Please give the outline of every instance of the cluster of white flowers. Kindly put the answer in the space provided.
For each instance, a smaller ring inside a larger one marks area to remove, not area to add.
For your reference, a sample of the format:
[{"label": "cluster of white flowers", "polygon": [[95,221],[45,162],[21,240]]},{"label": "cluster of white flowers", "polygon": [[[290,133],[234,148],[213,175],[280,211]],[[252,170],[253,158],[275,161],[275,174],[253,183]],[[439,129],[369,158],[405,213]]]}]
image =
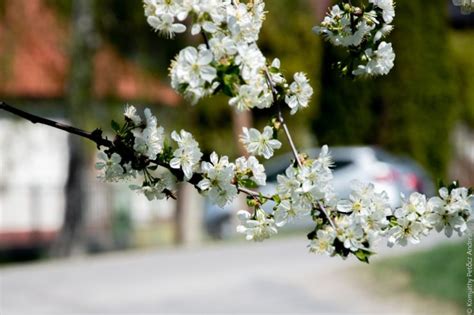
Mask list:
[{"label": "cluster of white flowers", "polygon": [[[141,173],[144,179],[142,185],[130,185],[131,189],[143,194],[150,200],[173,197],[178,181],[187,181],[193,185],[213,203],[222,207],[231,203],[239,192],[248,194],[248,206],[254,209],[253,214],[243,209],[237,213],[241,222],[236,231],[246,235],[247,240],[261,241],[277,234],[279,228],[298,218],[308,218],[316,224],[314,230],[308,234],[310,251],[344,258],[352,254],[362,261],[369,261],[372,246],[383,237],[388,237],[388,245],[417,243],[432,230],[443,231],[449,237],[455,232],[462,236],[467,230],[467,221],[472,217],[472,192],[455,184],[439,190],[439,196],[430,199],[417,192],[404,199],[400,208],[391,209],[387,193],[376,191],[373,184],[354,181],[349,199],[340,201],[334,192],[331,155],[327,146],[323,146],[317,158],[312,159],[305,155],[299,155],[290,140],[296,161],[287,168],[285,174],[277,175],[277,186],[274,195],[266,195],[255,189],[266,184],[265,169],[255,156],[268,159],[283,145],[275,138],[283,124],[287,137],[291,140],[280,110],[278,121],[260,131],[253,128],[244,128],[240,139],[251,156],[230,162],[228,157],[213,152],[207,161],[191,133],[183,130],[170,133],[173,145],[165,143],[165,131],[147,108],[142,119],[133,106],[126,106],[123,126],[113,122],[116,137],[107,149],[99,153],[100,160],[95,167],[103,172],[100,177],[107,181],[128,180]],[[186,30],[184,19],[191,17],[191,34],[203,34],[206,44],[183,49],[172,63],[171,74],[173,87],[194,102],[205,96],[221,91],[230,98],[229,104],[240,111],[256,108],[266,108],[275,103],[287,104],[293,114],[308,106],[313,92],[305,73],[295,73],[293,82],[288,84],[280,69],[280,62],[277,58],[268,66],[265,58],[256,44],[265,14],[263,0],[253,0],[245,4],[238,1],[222,0],[144,0],[147,23],[170,38]],[[353,55],[360,54],[350,71],[353,76],[371,76],[387,74],[393,66],[395,56],[391,44],[381,40],[392,30],[391,23],[395,14],[393,0],[369,0],[369,5],[363,9],[347,4],[334,6],[316,32],[322,34],[334,45],[347,47]],[[272,206],[271,211],[265,212],[267,202]]]},{"label": "cluster of white flowers", "polygon": [[338,228],[338,239],[343,243],[345,248],[349,249],[354,252],[360,249],[364,249],[371,246],[379,237],[383,235],[383,231],[389,224],[388,217],[393,213],[389,205],[389,198],[385,192],[377,193],[373,184],[365,184],[355,181],[353,185],[349,200],[343,200],[338,202],[336,208],[338,212],[348,214],[337,218],[336,225]]},{"label": "cluster of white flowers", "polygon": [[[377,192],[373,184],[356,181],[352,182],[352,191],[348,200],[339,200],[335,194],[332,182],[331,159],[327,146],[323,146],[317,160],[305,159],[300,167],[292,165],[286,170],[285,175],[278,175],[277,179],[278,183],[275,195],[258,199],[254,217],[242,210],[239,217],[242,223],[238,228],[238,232],[245,234],[247,239],[260,241],[276,233],[278,228],[297,218],[311,217],[316,224],[315,230],[307,236],[310,238],[309,248],[311,252],[346,257],[351,253],[361,260],[366,262],[372,253],[371,249],[382,237],[388,237],[388,246],[398,244],[403,246],[409,243],[419,243],[421,236],[427,236],[434,228],[439,232],[443,230],[449,238],[455,230],[461,237],[467,230],[467,221],[472,213],[471,200],[474,196],[465,188],[441,188],[438,196],[427,200],[426,196],[416,192],[403,201],[402,205],[396,209],[391,209],[387,192]],[[275,202],[272,213],[266,213],[261,209],[262,204],[270,200]]]},{"label": "cluster of white flowers", "polygon": [[228,205],[238,194],[238,187],[251,187],[264,186],[266,183],[266,176],[264,168],[254,156],[250,156],[249,158],[241,157],[236,160],[235,163],[230,163],[228,157],[224,156],[219,159],[217,154],[213,152],[210,157],[210,162],[202,162],[201,171],[203,179],[196,185],[200,190],[207,195],[212,203],[222,207]]},{"label": "cluster of white flowers", "polygon": [[147,181],[141,185],[129,185],[130,189],[144,195],[150,201],[155,200],[153,199],[161,200],[169,197],[167,193],[170,193],[176,189],[177,181],[176,177],[169,172],[164,170],[163,172],[157,174],[153,174],[153,178],[151,181]]},{"label": "cluster of white flowers", "polygon": [[461,12],[464,14],[469,14],[473,12],[474,12],[474,0],[453,0],[453,4],[456,6],[460,6],[461,8]]},{"label": "cluster of white flowers", "polygon": [[308,159],[301,167],[292,165],[288,167],[284,175],[277,175],[277,191],[280,202],[276,207],[275,216],[278,226],[282,226],[293,219],[308,216],[312,210],[319,206],[319,203],[329,204],[334,203],[334,195],[333,188],[330,184],[332,177],[332,173],[330,169],[331,161],[328,157],[328,147],[324,145],[318,158],[314,160]]},{"label": "cluster of white flowers", "polygon": [[[394,210],[390,208],[387,196],[385,192],[376,193],[372,184],[363,184],[355,181],[349,200],[342,200],[337,203],[334,220],[335,228],[329,225],[320,227],[310,245],[310,250],[319,253],[323,252],[333,256],[338,243],[356,255],[362,252],[368,253],[369,249],[382,237],[388,236],[388,244],[391,248],[395,243],[404,246],[410,243],[415,244],[419,243],[422,236],[426,236],[434,229],[439,232],[443,230],[449,238],[455,230],[461,237],[467,230],[467,221],[472,215],[472,206],[470,202],[473,197],[466,188],[452,188],[450,193],[447,188],[441,188],[438,196],[427,200],[426,196],[417,192],[411,194],[408,198],[403,198],[402,206]],[[333,243],[328,243],[328,240],[333,240]]]},{"label": "cluster of white flowers", "polygon": [[190,180],[193,176],[193,172],[198,169],[200,160],[203,155],[196,140],[193,138],[192,134],[184,130],[181,130],[180,133],[173,131],[171,137],[178,145],[178,149],[176,149],[174,153],[174,158],[170,162],[171,168],[176,169],[182,169],[184,176],[186,180]]},{"label": "cluster of white flowers", "polygon": [[388,74],[394,65],[395,55],[391,43],[387,43],[381,40],[389,34],[393,29],[392,22],[395,15],[394,4],[394,0],[369,0],[369,4],[363,8],[357,7],[349,4],[335,5],[331,8],[321,25],[313,28],[314,32],[321,35],[333,45],[338,46],[346,47],[351,55],[351,60],[347,63],[340,62],[338,65],[344,74],[350,74],[354,76],[376,76]]},{"label": "cluster of white flowers", "polygon": [[219,159],[218,155],[214,151],[210,157],[210,162],[202,162],[201,170],[203,174],[204,178],[198,183],[198,187],[203,191],[207,191],[211,202],[221,207],[223,207],[232,202],[233,199],[237,196],[238,192],[236,187],[233,183],[235,175],[235,165],[229,162],[228,157],[224,156]]},{"label": "cluster of white flowers", "polygon": [[471,207],[469,199],[471,198],[466,188],[455,188],[450,191],[446,188],[439,189],[439,195],[428,200],[424,195],[417,193],[413,193],[408,199],[404,200],[403,206],[395,210],[395,215],[398,224],[389,231],[390,236],[389,241],[390,246],[396,243],[404,245],[409,242],[414,244],[419,243],[422,236],[426,236],[433,228],[440,232],[444,230],[446,236],[450,237],[454,230],[460,236],[466,232],[467,228],[467,223],[466,219],[470,216]]},{"label": "cluster of white flowers", "polygon": [[202,34],[206,42],[196,47],[188,47],[182,50],[171,64],[170,73],[173,88],[195,104],[202,98],[221,91],[230,97],[229,105],[240,111],[256,108],[262,109],[271,107],[275,101],[274,87],[279,85],[286,94],[280,97],[286,100],[293,113],[308,106],[313,92],[308,80],[303,73],[296,74],[294,83],[289,86],[280,71],[280,60],[274,60],[270,67],[261,51],[256,43],[266,14],[264,0],[256,0],[243,3],[238,1],[222,0],[205,1],[201,0],[144,0],[146,20],[152,27],[168,37],[173,37],[175,33],[183,33],[186,29],[183,20],[189,17],[192,22],[191,32],[193,35]]},{"label": "cluster of white flowers", "polygon": [[[157,158],[158,154],[162,152],[163,148],[164,134],[164,130],[162,127],[158,127],[156,117],[152,115],[150,109],[145,109],[146,125],[145,129],[137,128],[132,129],[135,137],[134,143],[134,147],[135,151],[153,160]],[[140,121],[142,120],[136,113],[133,117],[133,114],[130,119],[134,124],[134,127],[140,126],[134,123]],[[127,106],[125,118],[129,112],[136,112],[136,109],[132,106]]]},{"label": "cluster of white flowers", "polygon": [[241,223],[237,228],[237,232],[244,234],[246,234],[246,239],[255,241],[260,242],[278,233],[274,220],[267,215],[262,209],[257,209],[252,217],[248,211],[242,210],[237,213],[237,216]]},{"label": "cluster of white flowers", "polygon": [[[240,191],[248,194],[249,206],[254,208],[254,214],[241,210],[238,216],[241,222],[236,231],[245,234],[248,240],[262,241],[277,233],[279,228],[297,218],[311,218],[317,227],[308,236],[310,240],[309,248],[311,252],[347,257],[350,253],[363,261],[368,261],[373,245],[381,238],[387,236],[389,247],[398,244],[417,243],[432,230],[443,231],[449,237],[455,232],[462,236],[467,230],[467,223],[472,213],[472,193],[467,189],[454,185],[439,190],[439,196],[430,199],[419,193],[415,193],[404,199],[402,205],[395,210],[390,207],[386,192],[377,192],[373,184],[366,184],[355,181],[348,200],[339,200],[334,192],[331,157],[327,146],[323,146],[317,158],[313,160],[302,154],[282,175],[277,175],[276,193],[268,197],[257,191],[248,190],[266,185],[265,169],[255,156],[241,157],[232,163],[227,156],[220,157],[213,151],[208,161],[201,161],[203,156],[196,141],[190,133],[183,130],[179,132],[174,131],[170,134],[177,147],[166,145],[164,141],[164,130],[157,126],[157,120],[147,108],[143,120],[132,106],[127,106],[124,115],[124,124],[116,126],[116,136],[112,146],[98,153],[100,160],[95,167],[103,172],[99,177],[107,181],[120,181],[135,178],[138,173],[143,173],[144,179],[142,185],[130,185],[131,189],[143,194],[150,200],[174,197],[174,192],[179,181],[189,181],[214,204],[223,207],[231,203]],[[242,139],[249,151],[267,158],[273,155],[273,151],[282,144],[273,138],[273,128],[267,126],[262,133],[255,129],[245,129]],[[272,202],[272,212],[266,213],[263,207],[268,202]]]},{"label": "cluster of white flowers", "polygon": [[356,76],[373,76],[384,75],[388,74],[394,65],[395,53],[393,52],[392,43],[381,42],[376,50],[374,50],[371,48],[366,49],[362,58],[365,63],[358,66],[352,73]]},{"label": "cluster of white flowers", "polygon": [[[142,185],[130,185],[131,189],[145,195],[150,200],[172,197],[178,180],[173,171],[176,170],[182,173],[183,180],[192,182],[201,192],[209,197],[211,202],[222,207],[230,203],[238,195],[238,188],[253,188],[267,184],[265,169],[255,156],[238,158],[234,163],[229,162],[229,158],[225,156],[219,157],[214,151],[210,156],[210,161],[201,161],[203,156],[198,143],[189,132],[183,130],[179,132],[173,131],[170,138],[177,144],[176,148],[164,144],[164,129],[157,126],[157,120],[147,108],[144,112],[144,120],[138,115],[135,107],[127,105],[124,114],[125,125],[116,127],[117,136],[114,143],[117,148],[99,152],[98,156],[100,160],[96,165],[97,169],[103,172],[98,176],[105,181],[112,182],[127,180],[136,177],[137,173],[143,173],[144,180]],[[268,140],[272,145],[277,140]],[[198,176],[193,180],[194,175]]]}]

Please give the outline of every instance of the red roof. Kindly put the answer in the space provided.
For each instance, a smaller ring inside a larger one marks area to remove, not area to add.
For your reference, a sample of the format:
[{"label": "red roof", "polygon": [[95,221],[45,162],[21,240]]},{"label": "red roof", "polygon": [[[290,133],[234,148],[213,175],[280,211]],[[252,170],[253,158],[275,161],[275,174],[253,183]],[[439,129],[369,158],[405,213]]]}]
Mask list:
[{"label": "red roof", "polygon": [[[69,34],[66,22],[61,20],[42,0],[6,0],[5,5],[4,17],[0,20],[0,95],[8,97],[43,98],[60,98],[65,95],[69,64],[67,52]],[[149,74],[140,69],[136,64],[123,58],[109,45],[103,45],[94,56],[94,93],[97,98],[114,97],[125,100],[141,100],[156,103],[160,103],[173,106],[180,102],[180,97],[157,77]]]}]

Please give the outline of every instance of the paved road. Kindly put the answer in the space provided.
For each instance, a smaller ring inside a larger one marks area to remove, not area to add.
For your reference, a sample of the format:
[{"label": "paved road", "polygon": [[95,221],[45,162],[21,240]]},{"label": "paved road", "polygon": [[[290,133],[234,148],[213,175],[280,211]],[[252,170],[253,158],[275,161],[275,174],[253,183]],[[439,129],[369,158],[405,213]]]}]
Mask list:
[{"label": "paved road", "polygon": [[[353,279],[350,270],[357,264],[354,260],[343,261],[338,258],[329,258],[308,254],[305,248],[306,243],[302,237],[269,241],[262,244],[240,243],[214,245],[193,249],[176,249],[118,254],[0,269],[0,314],[140,314],[163,313],[200,313],[204,314],[237,313],[285,313],[289,314],[304,313],[320,314],[331,313],[388,313],[407,314],[420,312],[407,303],[400,304],[398,299],[375,298],[370,288]],[[371,266],[363,266],[355,269],[362,272]],[[428,246],[438,241],[434,239],[424,243]],[[382,256],[387,256],[387,251],[382,249]]]}]

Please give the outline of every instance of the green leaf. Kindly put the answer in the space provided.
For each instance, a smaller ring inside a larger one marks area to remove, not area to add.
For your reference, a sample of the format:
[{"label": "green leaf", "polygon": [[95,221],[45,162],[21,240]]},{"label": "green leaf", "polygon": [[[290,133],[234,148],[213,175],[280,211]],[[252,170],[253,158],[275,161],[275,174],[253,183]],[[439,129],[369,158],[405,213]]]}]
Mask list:
[{"label": "green leaf", "polygon": [[258,186],[253,180],[249,179],[240,179],[239,181],[239,185],[245,187],[245,188],[249,188],[254,189],[252,188],[257,188]]},{"label": "green leaf", "polygon": [[362,262],[369,263],[369,260],[370,256],[374,255],[374,253],[370,251],[362,249],[357,250],[359,251],[354,252],[354,255]]},{"label": "green leaf", "polygon": [[116,121],[112,120],[111,123],[111,127],[114,131],[118,133],[120,129],[120,126]]},{"label": "green leaf", "polygon": [[442,179],[438,179],[438,189],[440,189],[444,187],[446,187],[446,185],[445,185],[443,180]]},{"label": "green leaf", "polygon": [[277,194],[275,194],[272,199],[277,203],[279,203],[277,204],[281,203],[281,199],[279,195]]}]

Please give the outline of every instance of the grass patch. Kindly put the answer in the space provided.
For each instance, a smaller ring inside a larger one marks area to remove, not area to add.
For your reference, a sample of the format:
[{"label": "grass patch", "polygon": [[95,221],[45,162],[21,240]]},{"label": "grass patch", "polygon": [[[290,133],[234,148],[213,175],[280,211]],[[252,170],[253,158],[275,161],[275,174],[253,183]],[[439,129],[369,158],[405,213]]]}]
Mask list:
[{"label": "grass patch", "polygon": [[375,264],[375,272],[377,277],[388,284],[398,281],[394,277],[402,276],[408,278],[402,285],[401,290],[409,289],[423,296],[453,303],[462,309],[466,308],[467,294],[467,270],[466,263],[468,258],[466,241],[461,243],[442,245],[429,250],[408,255],[402,257],[392,258],[379,262]]}]

